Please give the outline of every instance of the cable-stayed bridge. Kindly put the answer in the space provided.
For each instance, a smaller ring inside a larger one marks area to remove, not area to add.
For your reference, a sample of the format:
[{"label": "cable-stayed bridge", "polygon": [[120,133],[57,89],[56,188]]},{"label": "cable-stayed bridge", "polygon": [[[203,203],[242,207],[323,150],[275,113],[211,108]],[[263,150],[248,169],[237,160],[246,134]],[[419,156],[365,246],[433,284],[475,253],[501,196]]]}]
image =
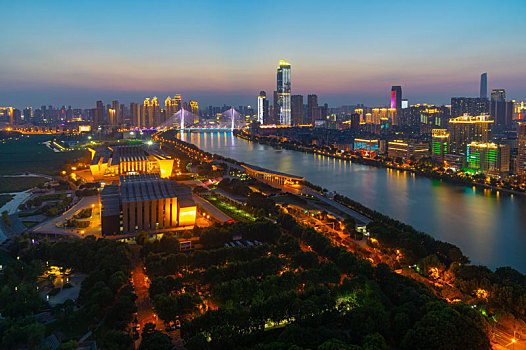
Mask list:
[{"label": "cable-stayed bridge", "polygon": [[242,128],[246,123],[240,116],[239,112],[233,108],[223,112],[221,117],[214,121],[199,121],[199,117],[187,110],[182,108],[182,109],[175,113],[169,118],[158,126],[151,129],[160,130],[175,129],[183,131],[231,131],[235,129]]}]

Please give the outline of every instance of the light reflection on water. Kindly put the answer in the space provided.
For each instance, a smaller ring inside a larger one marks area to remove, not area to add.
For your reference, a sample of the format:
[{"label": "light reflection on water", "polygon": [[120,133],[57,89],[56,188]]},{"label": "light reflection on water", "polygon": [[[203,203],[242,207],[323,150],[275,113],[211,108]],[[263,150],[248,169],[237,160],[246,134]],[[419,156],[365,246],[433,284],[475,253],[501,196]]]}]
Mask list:
[{"label": "light reflection on water", "polygon": [[441,240],[457,244],[474,263],[487,265],[493,268],[500,266],[511,266],[526,274],[526,200],[524,196],[506,194],[442,183],[441,181],[415,176],[411,173],[390,169],[377,168],[323,156],[286,150],[280,150],[233,137],[230,132],[200,132],[186,135],[186,139],[195,144],[203,150],[269,169],[304,176],[308,181],[347,196],[371,208],[407,223]]}]

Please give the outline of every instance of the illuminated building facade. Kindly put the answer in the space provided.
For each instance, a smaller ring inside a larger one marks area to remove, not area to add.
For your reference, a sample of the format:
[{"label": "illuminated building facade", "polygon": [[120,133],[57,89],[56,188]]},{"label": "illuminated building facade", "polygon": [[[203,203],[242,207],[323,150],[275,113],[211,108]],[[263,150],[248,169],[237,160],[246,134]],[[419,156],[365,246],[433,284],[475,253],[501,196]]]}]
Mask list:
[{"label": "illuminated building facade", "polygon": [[460,117],[449,119],[448,129],[450,136],[450,152],[455,154],[466,155],[467,145],[472,142],[477,142],[486,143],[490,142],[492,135],[492,126],[494,122],[488,115],[471,116],[466,114]]},{"label": "illuminated building facade", "polygon": [[269,103],[266,97],[266,92],[264,91],[260,91],[260,93],[258,97],[257,108],[258,108],[257,113],[257,120],[260,125],[269,124],[268,115],[269,117]]},{"label": "illuminated building facade", "polygon": [[388,142],[388,156],[394,160],[399,157],[403,159],[409,159],[413,157],[417,159],[428,156],[429,152],[429,148],[428,144],[424,143],[418,143],[409,141],[407,142],[399,140]]},{"label": "illuminated building facade", "polygon": [[441,160],[443,161],[445,154],[449,153],[449,142],[450,136],[446,129],[432,129],[432,133],[431,154],[434,159]]},{"label": "illuminated building facade", "polygon": [[101,179],[107,176],[115,176],[129,174],[159,173],[162,178],[167,178],[171,176],[174,162],[174,159],[158,148],[150,147],[146,148],[142,145],[130,145],[128,146],[115,146],[95,148],[90,148],[92,159],[90,165],[90,170],[94,179]]},{"label": "illuminated building facade", "polygon": [[125,175],[120,177],[120,185],[108,185],[103,188],[100,195],[102,235],[128,234],[143,231],[156,231],[162,229],[191,226],[195,225],[197,208],[193,200],[190,188],[178,184],[174,181],[160,178],[158,174],[144,174],[140,175]]},{"label": "illuminated building facade", "polygon": [[255,166],[242,164],[241,166],[243,167],[248,175],[261,181],[264,182],[277,185],[290,185],[292,186],[301,184],[300,183],[305,177],[301,177],[279,172],[273,171]]},{"label": "illuminated building facade", "polygon": [[113,101],[112,100],[113,117],[114,118],[110,119],[110,125],[115,126],[122,124],[122,120],[120,120],[121,113],[120,112],[120,108],[119,101],[117,100]]},{"label": "illuminated building facade", "polygon": [[199,113],[198,102],[193,100],[190,100],[189,102],[190,112],[193,114],[194,118],[193,123],[198,123],[199,121]]},{"label": "illuminated building facade", "polygon": [[431,134],[433,129],[438,128],[445,128],[448,126],[448,122],[450,113],[449,108],[444,106],[423,105],[420,111],[420,134],[422,135]]},{"label": "illuminated building facade", "polygon": [[395,109],[401,109],[402,107],[402,87],[400,86],[392,86],[391,93],[390,108]]},{"label": "illuminated building facade", "polygon": [[510,153],[510,149],[509,145],[498,145],[494,143],[484,143],[472,142],[467,147],[467,162],[469,168],[476,171],[493,175],[505,175],[509,173]]},{"label": "illuminated building facade", "polygon": [[157,97],[153,97],[152,99],[148,98],[145,99],[142,108],[142,114],[144,121],[144,127],[152,128],[158,126],[161,122],[161,112]]},{"label": "illuminated building facade", "polygon": [[8,121],[10,125],[13,125],[14,123],[14,108],[12,107],[0,107],[0,119],[3,120]]},{"label": "illuminated building facade", "polygon": [[354,138],[354,150],[359,152],[364,156],[369,157],[373,157],[377,155],[379,150],[379,140],[377,139],[360,139],[356,138],[355,140]]},{"label": "illuminated building facade", "polygon": [[291,116],[291,65],[287,62],[282,60],[279,62],[279,66],[277,70],[277,106],[279,110],[277,112],[279,116],[279,121],[281,125],[292,125]]},{"label": "illuminated building facade", "polygon": [[526,102],[522,101],[520,102],[514,102],[514,108],[513,115],[513,119],[522,121],[526,121]]},{"label": "illuminated building facade", "polygon": [[517,131],[518,137],[518,149],[516,169],[516,173],[521,177],[523,181],[526,181],[526,122],[519,122]]}]

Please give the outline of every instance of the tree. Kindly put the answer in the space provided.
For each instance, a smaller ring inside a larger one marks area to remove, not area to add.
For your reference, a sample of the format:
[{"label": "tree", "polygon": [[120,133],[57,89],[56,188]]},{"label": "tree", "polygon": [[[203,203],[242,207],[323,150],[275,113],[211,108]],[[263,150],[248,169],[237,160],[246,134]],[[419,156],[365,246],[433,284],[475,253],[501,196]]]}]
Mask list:
[{"label": "tree", "polygon": [[138,233],[135,239],[137,244],[143,246],[144,246],[146,242],[148,239],[148,235],[146,232],[142,231]]},{"label": "tree", "polygon": [[144,327],[142,334],[142,340],[138,350],[170,350],[174,347],[171,342],[171,338],[167,335],[155,329],[155,325],[151,323],[147,323]]}]

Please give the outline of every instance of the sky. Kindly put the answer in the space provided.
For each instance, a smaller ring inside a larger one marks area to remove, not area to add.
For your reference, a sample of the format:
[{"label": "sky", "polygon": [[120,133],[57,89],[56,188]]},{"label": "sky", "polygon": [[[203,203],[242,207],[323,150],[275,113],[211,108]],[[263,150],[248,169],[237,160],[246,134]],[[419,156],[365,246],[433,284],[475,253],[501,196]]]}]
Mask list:
[{"label": "sky", "polygon": [[462,0],[449,1],[373,0],[365,1],[255,0],[111,1],[48,1],[0,0],[0,105],[18,107],[48,105],[70,105],[81,108],[93,107],[100,98],[106,103],[116,99],[122,102],[141,101],[146,97],[157,96],[162,100],[169,95],[182,94],[183,100],[196,99],[200,105],[255,105],[260,90],[265,90],[270,97],[276,88],[276,69],[280,58],[292,64],[292,94],[318,94],[320,102],[335,106],[362,103],[369,105],[388,105],[391,85],[402,85],[404,97],[411,103],[447,104],[452,96],[478,96],[480,73],[488,71],[488,89],[505,88],[510,99],[526,100],[526,49],[525,0],[488,1]]}]

